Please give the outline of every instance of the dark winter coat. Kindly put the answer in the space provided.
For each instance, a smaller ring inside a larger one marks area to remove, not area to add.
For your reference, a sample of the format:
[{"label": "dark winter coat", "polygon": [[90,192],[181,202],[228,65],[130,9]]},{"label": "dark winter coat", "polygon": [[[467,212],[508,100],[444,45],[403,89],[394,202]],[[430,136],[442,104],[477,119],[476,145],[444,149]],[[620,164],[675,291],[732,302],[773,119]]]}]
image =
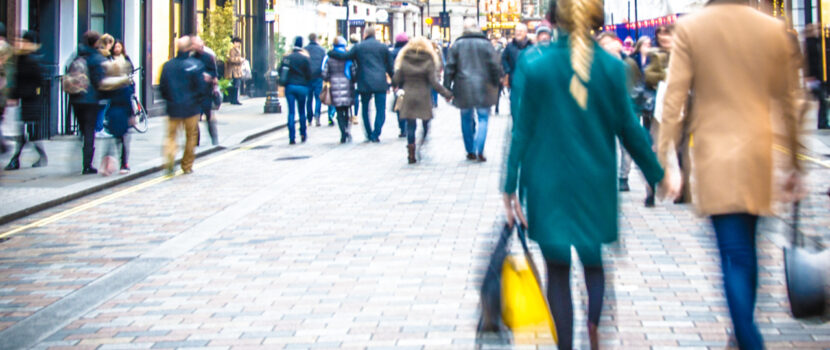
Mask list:
[{"label": "dark winter coat", "polygon": [[502,65],[504,74],[507,74],[510,80],[510,85],[512,86],[513,75],[519,61],[519,58],[522,52],[528,47],[532,45],[529,39],[525,39],[525,41],[520,42],[513,38],[503,51],[502,56]]},{"label": "dark winter coat", "polygon": [[14,80],[16,83],[11,95],[12,99],[20,99],[21,111],[21,120],[28,122],[40,121],[43,110],[43,92],[45,73],[39,49],[39,45],[27,43],[17,53],[17,66],[16,75]]},{"label": "dark winter coat", "polygon": [[[345,68],[347,61],[345,61],[330,57],[323,68],[322,73],[322,77],[325,81],[330,83],[330,90],[332,97],[332,101],[335,107],[347,107],[354,105],[354,98],[353,94],[354,90],[353,83],[345,74]],[[351,75],[354,77],[356,73],[356,69],[354,65],[350,66],[352,70]]]},{"label": "dark winter coat", "polygon": [[[217,65],[214,57],[206,52],[196,52],[191,56],[195,59],[201,62],[204,67],[206,74],[213,78],[218,77]],[[213,104],[213,83],[206,83],[205,90],[201,105],[203,112],[208,112],[212,110]]]},{"label": "dark winter coat", "polygon": [[399,112],[402,119],[419,119],[428,120],[433,117],[433,111],[431,93],[433,88],[446,98],[450,98],[452,94],[438,82],[437,73],[441,63],[440,59],[427,39],[417,39],[409,42],[398,55],[395,64],[394,84],[405,91]]},{"label": "dark winter coat", "polygon": [[407,45],[408,41],[404,42],[396,42],[390,52],[392,62],[396,62],[398,56],[401,50]]},{"label": "dark winter coat", "polygon": [[498,97],[498,88],[502,73],[500,59],[489,40],[482,34],[463,34],[451,47],[448,54],[444,75],[444,86],[453,92],[454,99],[453,104],[460,109],[481,108],[488,108],[496,104]]},{"label": "dark winter coat", "polygon": [[[99,96],[98,87],[104,75],[102,64],[107,59],[95,49],[83,44],[80,44],[77,55],[85,59],[87,66],[89,82],[89,87],[85,93],[70,95],[70,102],[73,104],[98,105],[102,97]],[[72,60],[68,63],[71,64]]]},{"label": "dark winter coat", "polygon": [[199,61],[190,57],[188,53],[180,53],[174,58],[167,62],[163,65],[160,79],[160,89],[162,96],[166,101],[168,115],[172,118],[186,118],[197,116],[201,113],[201,103],[205,90],[204,68]]},{"label": "dark winter coat", "polygon": [[345,53],[333,51],[329,53],[329,57],[336,58],[342,60],[353,60],[358,64],[357,75],[358,92],[363,93],[385,93],[389,87],[387,80],[387,75],[393,75],[393,62],[388,47],[373,38],[367,38],[362,42],[354,46],[352,49]]},{"label": "dark winter coat", "polygon": [[310,62],[311,68],[311,80],[322,79],[322,69],[323,61],[326,56],[326,52],[324,48],[320,46],[317,42],[310,42],[305,48],[309,55]]},{"label": "dark winter coat", "polygon": [[310,59],[305,53],[298,49],[291,54],[285,57],[282,62],[280,69],[281,72],[284,66],[289,67],[287,81],[286,85],[292,85],[309,86],[310,82],[312,79],[312,72]]}]

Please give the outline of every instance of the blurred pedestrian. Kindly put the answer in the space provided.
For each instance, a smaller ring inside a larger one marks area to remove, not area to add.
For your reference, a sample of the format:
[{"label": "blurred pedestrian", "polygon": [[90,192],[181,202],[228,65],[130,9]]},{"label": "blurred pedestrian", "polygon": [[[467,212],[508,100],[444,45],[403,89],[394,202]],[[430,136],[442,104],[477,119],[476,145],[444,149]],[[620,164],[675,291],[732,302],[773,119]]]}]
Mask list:
[{"label": "blurred pedestrian", "polygon": [[[355,90],[354,97],[354,113],[351,118],[353,126],[358,124],[359,106],[360,106],[359,99],[359,94],[357,94],[357,90]],[[349,36],[349,41],[350,45],[349,50],[360,42],[360,35],[354,33]],[[352,64],[355,64],[354,60]]]},{"label": "blurred pedestrian", "polygon": [[[112,59],[103,63],[104,78],[101,82],[100,89],[103,97],[109,100],[109,106],[106,113],[106,128],[109,134],[113,136],[113,141],[108,144],[105,150],[105,160],[113,154],[114,149],[120,149],[120,174],[128,174],[130,170],[128,163],[130,136],[128,132],[130,127],[130,120],[132,116],[132,100],[135,90],[131,77],[133,70],[133,64],[125,52],[123,42],[115,41],[112,50]],[[107,167],[102,166],[101,170],[105,172]]]},{"label": "blurred pedestrian", "polygon": [[241,105],[238,98],[241,84],[241,80],[244,76],[242,68],[245,59],[242,54],[242,40],[236,36],[232,41],[233,46],[228,53],[225,72],[225,79],[231,79],[232,83],[229,89],[229,103],[233,105]]},{"label": "blurred pedestrian", "polygon": [[[699,12],[679,19],[676,26],[660,133],[658,154],[664,164],[672,164],[676,148],[686,132],[694,135],[693,160],[694,202],[699,212],[710,217],[720,252],[725,293],[737,343],[741,349],[764,349],[763,339],[754,319],[758,277],[757,253],[755,244],[759,215],[772,215],[773,163],[773,117],[781,120],[784,131],[783,146],[789,148],[787,163],[793,170],[787,176],[785,191],[797,190],[804,170],[797,161],[800,148],[797,100],[799,52],[789,37],[784,23],[740,2],[721,0],[714,0]],[[675,165],[667,168],[668,177],[679,184],[680,172]],[[690,113],[684,113],[691,89],[695,92]],[[680,195],[680,186],[673,186],[668,197],[675,198]],[[753,45],[738,45],[734,43],[753,43]]]},{"label": "blurred pedestrian", "polygon": [[[394,46],[391,51],[391,59],[394,63],[397,58],[399,53],[408,42],[409,38],[405,31],[396,36]],[[399,138],[403,138],[406,137],[406,120],[401,118],[401,114],[399,110],[396,111],[398,120],[398,124],[400,131]],[[397,102],[398,96],[395,94],[392,105],[395,106]],[[395,88],[401,88],[396,86]]]},{"label": "blurred pedestrian", "polygon": [[435,89],[448,100],[452,99],[452,93],[442,86],[437,79],[437,72],[441,61],[429,40],[420,37],[412,40],[401,50],[395,62],[394,85],[403,89],[398,105],[402,118],[406,120],[407,126],[407,148],[409,165],[417,162],[415,154],[416,147],[415,143],[416,123],[418,119],[422,120],[423,135],[422,140],[426,139],[429,128],[429,123],[433,116],[430,100],[431,89]]},{"label": "blurred pedestrian", "polygon": [[[214,146],[219,144],[218,132],[215,119],[213,113],[213,93],[215,86],[218,82],[218,74],[216,61],[214,55],[210,54],[207,49],[203,40],[197,36],[192,37],[193,50],[191,56],[203,65],[205,72],[205,90],[203,94],[203,99],[201,103],[201,114],[205,117],[211,142]],[[197,141],[198,146],[201,141]]]},{"label": "blurred pedestrian", "polygon": [[37,32],[29,30],[24,33],[16,48],[15,54],[17,62],[14,80],[15,84],[11,94],[11,98],[19,100],[21,124],[16,149],[10,161],[4,170],[15,170],[21,168],[19,159],[24,145],[28,142],[32,143],[39,156],[38,160],[31,167],[45,167],[48,163],[48,158],[42,140],[47,133],[48,126],[43,125],[43,92],[46,76]]},{"label": "blurred pedestrian", "polygon": [[525,224],[529,236],[540,245],[547,267],[547,295],[556,327],[559,349],[573,349],[573,309],[570,278],[571,262],[571,247],[575,248],[583,265],[588,294],[587,330],[591,349],[599,349],[599,325],[605,287],[605,278],[601,253],[601,244],[614,242],[618,236],[619,199],[616,189],[615,137],[619,138],[645,174],[648,182],[657,183],[663,179],[663,171],[651,149],[646,131],[638,124],[626,83],[626,68],[620,60],[601,50],[595,50],[590,30],[601,26],[604,19],[602,2],[598,0],[580,0],[578,7],[569,0],[558,1],[557,21],[563,30],[558,40],[544,49],[528,51],[523,56],[514,72],[513,85],[523,95],[514,121],[503,190],[508,224],[514,224],[514,214],[526,208]]},{"label": "blurred pedestrian", "polygon": [[550,45],[552,38],[552,31],[550,27],[543,25],[539,25],[536,30],[536,45]]},{"label": "blurred pedestrian", "polygon": [[189,56],[194,46],[192,40],[189,36],[184,36],[176,41],[178,51],[177,56],[164,64],[162,68],[160,80],[160,89],[162,97],[166,100],[166,104],[168,116],[167,138],[164,149],[166,160],[165,167],[168,175],[172,175],[174,171],[174,163],[176,154],[178,129],[184,127],[186,138],[184,154],[181,161],[181,167],[184,174],[192,174],[198,130],[198,119],[202,110],[203,95],[206,91],[205,70],[201,62]]},{"label": "blurred pedestrian", "polygon": [[[345,143],[351,141],[349,114],[349,110],[353,104],[354,96],[354,80],[356,73],[356,68],[352,61],[339,59],[331,57],[326,57],[322,72],[322,76],[325,82],[329,83],[329,87],[332,98],[333,105],[328,107],[336,109],[337,120],[341,135],[340,139],[340,143]],[[333,50],[338,51],[342,53],[346,52],[346,40],[342,37],[336,37]]]},{"label": "blurred pedestrian", "polygon": [[520,23],[516,25],[513,39],[506,46],[502,55],[502,60],[503,70],[505,74],[505,85],[509,90],[511,87],[513,75],[521,53],[528,47],[532,45],[532,43],[527,36],[528,34],[528,29],[526,25]]},{"label": "blurred pedestrian", "polygon": [[[112,59],[112,55],[111,51],[113,46],[114,46],[115,40],[110,34],[103,34],[95,45],[96,50],[101,54],[104,59],[102,62],[108,61]],[[95,130],[97,134],[96,137],[109,137],[109,136],[104,129],[104,122],[106,118],[107,101],[101,101],[106,105],[99,110],[96,121]]]},{"label": "blurred pedestrian", "polygon": [[464,32],[453,44],[449,50],[444,82],[444,86],[453,92],[454,99],[453,104],[461,111],[461,126],[464,144],[468,160],[486,161],[484,154],[485,143],[487,134],[490,109],[498,101],[498,88],[502,74],[502,70],[499,57],[490,43],[482,32],[475,19],[464,20]]},{"label": "blurred pedestrian", "polygon": [[102,107],[100,103],[101,97],[99,90],[99,85],[104,76],[102,63],[107,59],[94,48],[101,36],[97,31],[87,31],[83,36],[76,55],[68,66],[65,76],[66,81],[73,81],[79,91],[70,94],[70,101],[73,107],[73,112],[77,120],[79,129],[83,138],[83,158],[82,163],[83,167],[82,174],[97,174],[97,169],[92,166],[94,154],[96,120]]},{"label": "blurred pedestrian", "polygon": [[[641,76],[640,71],[634,60],[624,54],[623,46],[618,37],[612,32],[602,32],[597,36],[597,40],[600,46],[607,52],[613,56],[619,58],[625,62],[628,75],[628,85],[629,93],[633,93],[633,86],[634,82],[641,81]],[[631,169],[632,161],[630,156],[618,139],[620,156],[619,163],[619,171],[618,175],[619,181],[618,188],[620,192],[628,192],[630,189],[628,178]]]},{"label": "blurred pedestrian", "polygon": [[[10,43],[6,40],[6,28],[4,24],[0,22],[0,125],[1,127],[5,116],[5,111],[13,81],[14,69],[14,50]],[[0,154],[4,154],[9,150],[2,132],[2,126],[0,129]]]},{"label": "blurred pedestrian", "polygon": [[[494,37],[490,40],[498,57],[502,57],[503,52],[504,50],[504,46],[498,38]],[[498,95],[496,100],[495,109],[495,114],[500,114],[500,104],[501,96],[503,95],[504,85],[500,81],[498,88]]]},{"label": "blurred pedestrian", "polygon": [[[304,47],[309,56],[311,68],[311,78],[309,82],[309,94],[307,102],[308,125],[311,126],[313,120],[316,121],[316,126],[321,126],[320,120],[321,108],[321,104],[320,95],[322,88],[323,81],[322,76],[322,64],[323,60],[326,56],[326,50],[317,43],[317,36],[314,32],[308,35],[309,43]],[[329,119],[328,126],[334,126],[333,120]]]},{"label": "blurred pedestrian", "polygon": [[306,103],[310,88],[309,86],[312,76],[311,62],[307,52],[303,48],[303,37],[297,36],[294,41],[293,52],[289,55],[284,57],[279,71],[283,71],[283,67],[287,67],[288,71],[288,77],[286,78],[285,93],[289,111],[287,124],[289,132],[289,144],[296,144],[295,139],[295,116],[298,111],[299,117],[301,139],[302,143],[307,141],[306,119],[307,118]]},{"label": "blurred pedestrian", "polygon": [[[377,30],[373,27],[368,27],[364,33],[364,40],[346,53],[342,53],[335,51],[329,52],[329,56],[343,60],[354,60],[358,66],[357,88],[359,93],[363,111],[362,112],[363,123],[368,141],[378,143],[385,120],[387,90],[389,89],[387,79],[393,75],[393,64],[389,50],[386,46],[375,38]],[[369,104],[374,97],[376,115],[373,128],[369,118]]]}]

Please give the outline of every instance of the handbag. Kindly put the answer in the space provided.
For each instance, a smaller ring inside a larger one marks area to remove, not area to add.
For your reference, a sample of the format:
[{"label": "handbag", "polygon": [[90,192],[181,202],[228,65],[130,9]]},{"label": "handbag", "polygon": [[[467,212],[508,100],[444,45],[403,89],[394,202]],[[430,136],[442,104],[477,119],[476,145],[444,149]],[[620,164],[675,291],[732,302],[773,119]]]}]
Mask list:
[{"label": "handbag", "polygon": [[[509,338],[505,334],[512,333],[512,341],[517,344],[541,344],[558,342],[554,322],[540,282],[538,270],[529,251],[524,228],[515,224],[515,228],[505,225],[492,255],[480,290],[482,311],[478,327],[478,334],[495,333],[503,340]],[[508,242],[515,229],[523,252],[519,254],[508,254]]]},{"label": "handbag", "polygon": [[393,111],[398,112],[401,110],[405,96],[405,90],[401,89],[399,89],[395,94],[395,99],[393,107]]},{"label": "handbag", "polygon": [[329,106],[333,106],[333,101],[330,89],[330,84],[328,83],[324,83],[320,93],[319,98],[322,104]]},{"label": "handbag", "polygon": [[252,72],[250,62],[246,59],[244,59],[244,60],[241,67],[241,71],[242,75],[241,79],[246,81],[252,79]]},{"label": "handbag", "polygon": [[806,247],[803,235],[798,227],[800,204],[797,200],[793,208],[793,219],[791,227],[791,245],[784,248],[785,273],[788,297],[792,314],[796,318],[820,317],[824,315],[826,298],[825,289],[825,274],[828,258],[824,253],[824,249],[819,247]]}]

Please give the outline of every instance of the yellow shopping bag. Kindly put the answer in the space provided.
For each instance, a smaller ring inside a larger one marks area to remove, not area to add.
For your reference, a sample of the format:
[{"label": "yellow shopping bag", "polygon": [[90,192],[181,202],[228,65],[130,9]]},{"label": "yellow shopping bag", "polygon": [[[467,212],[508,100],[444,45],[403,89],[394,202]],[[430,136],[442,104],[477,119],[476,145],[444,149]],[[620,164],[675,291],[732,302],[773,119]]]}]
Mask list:
[{"label": "yellow shopping bag", "polygon": [[558,342],[553,318],[538,277],[537,270],[529,252],[523,230],[519,228],[519,240],[522,244],[524,254],[516,254],[508,256],[505,260],[502,269],[502,288],[501,292],[502,306],[502,318],[506,326],[512,331],[515,344],[549,344]]}]

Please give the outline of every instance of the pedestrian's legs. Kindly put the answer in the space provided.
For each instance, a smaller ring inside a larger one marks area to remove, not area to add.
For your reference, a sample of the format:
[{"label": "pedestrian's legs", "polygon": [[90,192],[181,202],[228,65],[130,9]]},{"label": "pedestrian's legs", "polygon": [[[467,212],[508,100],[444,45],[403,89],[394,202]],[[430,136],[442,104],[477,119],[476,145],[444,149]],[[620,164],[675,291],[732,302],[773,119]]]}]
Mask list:
[{"label": "pedestrian's legs", "polygon": [[198,121],[199,115],[195,115],[183,120],[186,137],[185,149],[181,164],[182,170],[186,173],[192,172],[195,155],[196,141],[198,130]]},{"label": "pedestrian's legs", "polygon": [[356,116],[359,114],[360,100],[361,95],[354,91],[354,97],[355,95],[354,104],[354,116]]},{"label": "pedestrian's legs", "polygon": [[474,128],[475,130],[473,117],[474,109],[461,109],[461,127],[463,140],[465,149],[468,155],[475,155],[474,142]]},{"label": "pedestrian's legs", "polygon": [[328,112],[328,116],[329,124],[331,125],[335,116],[336,112],[336,107],[332,106],[328,106],[327,110]]},{"label": "pedestrian's legs", "polygon": [[183,124],[183,119],[179,118],[168,118],[167,129],[167,136],[164,149],[164,152],[166,160],[165,165],[168,173],[172,173],[174,169],[175,158],[177,151],[177,135],[179,127]]},{"label": "pedestrian's legs", "polygon": [[240,79],[236,78],[232,79],[232,84],[230,90],[229,96],[231,105],[232,104],[240,104],[238,100],[239,92],[241,83]]},{"label": "pedestrian's legs", "polygon": [[373,135],[372,126],[369,119],[369,105],[372,97],[372,93],[360,93],[360,102],[362,106],[362,118],[367,139],[370,141],[373,141]]},{"label": "pedestrian's legs", "polygon": [[[315,102],[314,117],[318,122],[321,115],[322,102],[320,98],[320,94],[322,90],[323,80],[319,79],[315,82],[314,89],[314,95],[313,95]],[[309,109],[309,115],[311,112]]]},{"label": "pedestrian's legs", "polygon": [[622,144],[618,139],[618,142],[620,153],[619,177],[619,179],[628,179],[630,173],[632,160],[630,156]]},{"label": "pedestrian's legs", "polygon": [[127,133],[122,136],[120,140],[121,146],[121,169],[124,170],[129,168],[128,162],[129,158],[129,145],[131,137],[129,133]]},{"label": "pedestrian's legs", "polygon": [[754,315],[758,278],[758,271],[755,241],[757,223],[758,217],[750,214],[726,214],[712,216],[711,220],[715,231],[718,245],[720,251],[724,285],[726,298],[733,324],[736,338],[740,349],[747,350],[763,349],[763,339],[754,319]]},{"label": "pedestrian's legs", "polygon": [[106,111],[107,109],[105,105],[103,108],[99,108],[97,112],[96,119],[95,128],[95,132],[101,132],[104,128],[104,122],[106,115]]},{"label": "pedestrian's legs", "polygon": [[285,89],[286,101],[288,106],[287,125],[289,133],[289,140],[291,143],[295,142],[295,136],[296,132],[295,127],[295,118],[296,108],[295,104],[296,100],[296,96],[292,90],[292,87],[286,85]]},{"label": "pedestrian's legs", "polygon": [[824,84],[822,81],[819,86],[813,89],[812,90],[814,96],[817,100],[818,104],[817,129],[825,129],[829,127],[828,125],[827,104],[825,99]]},{"label": "pedestrian's legs", "polygon": [[431,92],[433,107],[433,108],[437,108],[438,104],[438,92],[434,89],[432,89]]},{"label": "pedestrian's legs", "polygon": [[306,100],[308,93],[309,89],[305,88],[301,88],[299,93],[296,95],[297,101],[297,105],[299,114],[300,130],[301,139],[304,143],[307,137],[307,129],[306,120],[310,120],[306,110]]},{"label": "pedestrian's legs", "polygon": [[555,326],[558,338],[558,345],[559,349],[568,350],[573,349],[573,308],[570,284],[571,247],[562,245],[560,246],[547,245],[541,247],[546,264],[547,278],[547,296]]},{"label": "pedestrian's legs", "polygon": [[213,112],[211,109],[207,109],[204,113],[206,118],[207,125],[209,134],[211,138],[212,145],[219,145],[218,132],[216,127],[216,123],[213,117]]},{"label": "pedestrian's legs", "polygon": [[425,119],[426,120],[422,120],[422,137],[421,144],[423,145],[426,141],[429,132],[431,120]]},{"label": "pedestrian's legs", "polygon": [[14,152],[8,164],[4,169],[7,170],[14,170],[19,169],[20,165],[19,158],[21,154],[23,148],[26,142],[26,131],[23,123],[20,123],[19,132]]},{"label": "pedestrian's legs", "polygon": [[379,138],[381,134],[385,121],[386,105],[386,100],[387,96],[386,92],[374,94],[376,112],[376,116],[374,126],[374,141],[379,143]]},{"label": "pedestrian's legs", "polygon": [[405,119],[406,127],[406,132],[407,142],[410,146],[415,144],[416,137],[417,119]]},{"label": "pedestrian's legs", "polygon": [[5,139],[2,132],[2,126],[4,119],[5,105],[1,105],[3,106],[0,106],[0,154],[4,154],[8,151],[8,147],[5,141]]},{"label": "pedestrian's legs", "polygon": [[323,83],[322,79],[315,79],[310,82],[310,87],[306,102],[306,108],[308,119],[308,124],[311,125],[312,121],[316,120],[319,127],[319,120],[321,105],[321,101],[319,97],[322,90]]},{"label": "pedestrian's legs", "polygon": [[[336,107],[337,118],[337,122],[341,133],[341,137],[340,142],[344,143],[348,140],[348,135],[349,119],[348,121],[349,106],[343,107]],[[334,107],[328,107],[333,110]]]},{"label": "pedestrian's legs", "polygon": [[92,162],[94,157],[95,135],[95,124],[100,107],[97,105],[74,105],[74,112],[78,121],[78,125],[83,137],[83,169],[86,170],[94,169],[92,166]]},{"label": "pedestrian's legs", "polygon": [[476,112],[478,116],[478,121],[477,130],[475,134],[474,145],[474,150],[476,155],[483,155],[484,148],[486,140],[488,126],[489,112],[489,108],[475,108]]},{"label": "pedestrian's legs", "polygon": [[502,94],[503,90],[503,86],[500,84],[499,83],[498,91],[498,95],[495,106],[495,112],[498,116],[499,113],[500,101]]}]

